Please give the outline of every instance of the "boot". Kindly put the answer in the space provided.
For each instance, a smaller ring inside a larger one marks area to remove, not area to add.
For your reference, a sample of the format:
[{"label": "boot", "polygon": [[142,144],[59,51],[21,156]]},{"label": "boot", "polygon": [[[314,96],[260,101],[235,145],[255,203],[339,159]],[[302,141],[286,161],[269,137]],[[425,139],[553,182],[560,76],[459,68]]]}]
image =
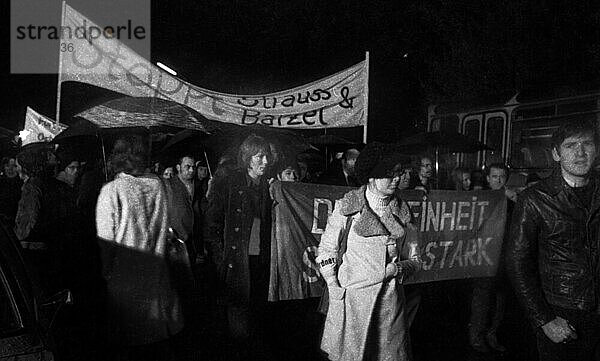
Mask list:
[{"label": "boot", "polygon": [[492,349],[499,352],[505,352],[508,350],[503,345],[498,342],[497,336],[496,332],[491,330],[486,335],[486,339],[487,343],[491,349]]}]

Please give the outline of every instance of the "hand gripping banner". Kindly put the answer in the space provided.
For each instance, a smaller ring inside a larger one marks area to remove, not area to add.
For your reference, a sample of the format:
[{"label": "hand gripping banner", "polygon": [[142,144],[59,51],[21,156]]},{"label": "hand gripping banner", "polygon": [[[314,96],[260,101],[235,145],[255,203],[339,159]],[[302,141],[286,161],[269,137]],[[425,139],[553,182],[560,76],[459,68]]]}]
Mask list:
[{"label": "hand gripping banner", "polygon": [[[468,192],[446,191],[432,191],[426,195],[420,191],[401,191],[397,193],[410,207],[419,242],[419,249],[424,265],[423,270],[404,283],[419,283],[457,279],[494,276],[500,260],[506,220],[506,200],[503,191],[474,191]],[[315,260],[321,235],[335,204],[350,188],[324,185],[276,182],[271,186],[274,199],[271,257],[271,274],[269,296],[269,301],[300,299],[321,296],[324,285]]]}]

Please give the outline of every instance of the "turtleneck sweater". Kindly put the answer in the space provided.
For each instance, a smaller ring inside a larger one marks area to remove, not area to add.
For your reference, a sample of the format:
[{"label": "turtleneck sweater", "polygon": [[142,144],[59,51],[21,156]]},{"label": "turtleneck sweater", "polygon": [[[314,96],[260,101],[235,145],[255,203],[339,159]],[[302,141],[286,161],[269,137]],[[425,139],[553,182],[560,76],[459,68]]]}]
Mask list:
[{"label": "turtleneck sweater", "polygon": [[[380,218],[381,221],[392,234],[398,228],[397,223],[394,219],[388,206],[392,198],[391,196],[382,196],[375,193],[367,186],[365,197],[368,204],[376,215]],[[385,278],[389,280],[397,275],[399,270],[395,263],[399,255],[397,248],[396,240],[394,236],[388,238],[386,245],[387,254],[386,257]]]},{"label": "turtleneck sweater", "polygon": [[378,216],[381,218],[384,214],[385,211],[391,200],[391,196],[382,196],[375,193],[371,190],[369,186],[366,187],[365,197],[369,206],[374,212]]}]

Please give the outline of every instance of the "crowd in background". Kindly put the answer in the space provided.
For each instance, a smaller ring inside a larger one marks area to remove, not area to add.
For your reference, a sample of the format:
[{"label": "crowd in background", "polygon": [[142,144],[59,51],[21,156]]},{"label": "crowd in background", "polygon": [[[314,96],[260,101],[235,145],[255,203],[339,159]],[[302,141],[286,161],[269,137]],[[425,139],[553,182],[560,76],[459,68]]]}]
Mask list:
[{"label": "crowd in background", "polygon": [[[272,199],[268,188],[273,181],[315,183],[355,187],[366,190],[366,202],[388,229],[396,229],[395,238],[402,237],[411,217],[397,223],[384,220],[388,207],[392,194],[386,190],[416,189],[426,193],[440,187],[434,173],[435,165],[432,156],[423,155],[411,160],[404,158],[390,161],[391,151],[368,144],[361,155],[361,148],[346,149],[325,170],[283,149],[276,149],[262,137],[250,135],[232,155],[223,155],[211,169],[205,154],[179,153],[171,163],[153,162],[148,157],[147,142],[138,136],[123,137],[116,142],[105,166],[102,161],[91,161],[74,150],[44,146],[26,147],[15,157],[3,157],[0,181],[0,218],[11,227],[47,296],[66,288],[71,290],[76,301],[58,328],[64,338],[75,337],[83,342],[58,346],[63,359],[136,360],[185,358],[183,343],[194,343],[200,359],[317,359],[321,357],[344,360],[352,359],[328,343],[328,321],[318,314],[316,300],[267,303],[270,257]],[[502,265],[495,278],[473,279],[468,335],[470,346],[480,353],[506,352],[497,332],[502,322],[509,283]],[[387,305],[394,305],[401,301],[402,310],[380,307],[375,322],[388,329],[408,332],[418,311],[423,290],[421,285],[406,286],[400,294],[394,283],[384,283]],[[508,200],[508,220],[519,195],[505,187],[510,172],[504,164],[494,163],[481,170],[457,168],[451,173],[455,191],[503,190]],[[362,356],[382,353],[373,359],[411,359],[409,338],[385,333],[377,335],[379,350],[369,343]],[[393,270],[385,270],[393,280],[404,270],[387,244]],[[385,345],[390,339],[407,345],[401,350],[386,350]],[[335,304],[338,282],[336,274],[328,288]],[[343,229],[348,213],[338,216],[338,228]],[[401,324],[384,322],[388,317],[403,318]],[[528,187],[539,181],[538,175],[529,175]],[[335,354],[327,356],[319,352],[320,347]],[[385,190],[379,181],[388,179]],[[364,330],[370,340],[373,331]],[[386,205],[378,209],[373,202]],[[354,297],[346,290],[346,297]]]}]

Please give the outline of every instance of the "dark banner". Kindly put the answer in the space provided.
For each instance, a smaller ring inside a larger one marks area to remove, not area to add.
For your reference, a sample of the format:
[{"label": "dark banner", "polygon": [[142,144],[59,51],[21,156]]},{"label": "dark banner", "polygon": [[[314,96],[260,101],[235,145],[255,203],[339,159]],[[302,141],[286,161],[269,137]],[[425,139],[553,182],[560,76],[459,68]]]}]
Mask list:
[{"label": "dark banner", "polygon": [[[420,283],[444,280],[491,276],[495,275],[500,255],[506,220],[506,200],[503,191],[474,191],[468,192],[446,191],[432,191],[427,194],[420,191],[399,191],[398,196],[409,204],[413,215],[413,222],[417,227],[420,251],[424,264],[423,270],[404,283]],[[341,198],[350,188],[324,185],[276,182],[272,186],[272,194],[274,199],[271,260],[271,273],[269,297],[270,301],[298,299],[321,296],[324,285],[315,260],[321,235],[326,227],[328,215],[332,212],[336,200]]]}]

